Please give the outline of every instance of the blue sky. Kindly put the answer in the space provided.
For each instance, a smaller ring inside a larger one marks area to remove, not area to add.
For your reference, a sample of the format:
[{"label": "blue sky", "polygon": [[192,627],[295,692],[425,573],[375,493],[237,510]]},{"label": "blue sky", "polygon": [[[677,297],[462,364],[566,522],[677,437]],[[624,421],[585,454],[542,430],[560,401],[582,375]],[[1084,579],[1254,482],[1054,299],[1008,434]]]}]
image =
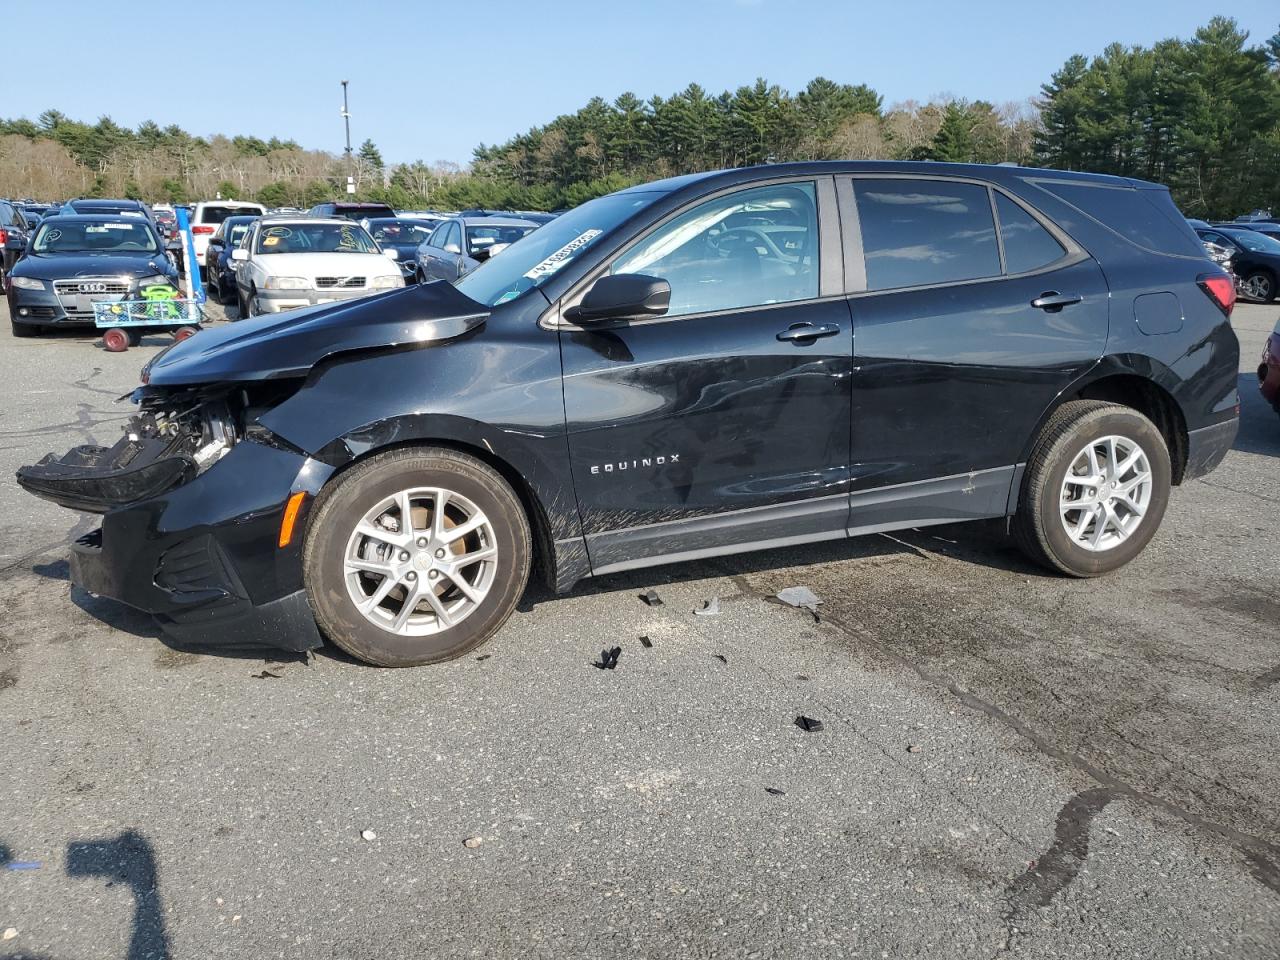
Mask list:
[{"label": "blue sky", "polygon": [[988,0],[875,3],[808,0],[653,0],[637,2],[558,0],[257,0],[251,3],[134,2],[123,0],[4,0],[3,26],[10,51],[28,49],[26,64],[10,63],[0,102],[0,116],[36,116],[49,106],[90,122],[105,114],[130,127],[148,118],[202,135],[217,132],[289,137],[308,147],[342,150],[340,79],[350,79],[353,144],[372,137],[387,160],[468,161],[475,144],[496,142],[576,108],[592,96],[670,94],[695,81],[713,93],[753,82],[757,75],[795,91],[816,75],[875,87],[890,102],[946,94],[1000,102],[1026,99],[1073,53],[1097,54],[1110,41],[1147,45],[1167,36],[1188,36],[1218,11],[1235,17],[1260,42],[1280,30],[1280,5],[1274,0],[1236,0],[1221,12],[1200,0]]}]

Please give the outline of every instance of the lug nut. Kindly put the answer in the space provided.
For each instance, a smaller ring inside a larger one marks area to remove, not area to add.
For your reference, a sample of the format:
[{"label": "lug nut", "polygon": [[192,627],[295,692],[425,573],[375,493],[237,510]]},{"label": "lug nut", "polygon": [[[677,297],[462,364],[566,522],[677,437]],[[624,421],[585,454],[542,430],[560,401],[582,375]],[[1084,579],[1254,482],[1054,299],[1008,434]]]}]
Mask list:
[{"label": "lug nut", "polygon": [[406,579],[411,582],[416,581],[416,573],[411,571],[406,574]]},{"label": "lug nut", "polygon": [[420,548],[424,548],[428,546],[428,542],[426,538],[420,538],[417,540],[417,544]]},{"label": "lug nut", "polygon": [[402,562],[410,560],[410,554],[406,551],[400,553],[400,559]]},{"label": "lug nut", "polygon": [[431,570],[428,574],[429,579],[433,580],[438,578],[439,575],[437,571]]},{"label": "lug nut", "polygon": [[441,559],[445,558],[445,550],[441,549],[438,549],[435,554],[436,558]]}]

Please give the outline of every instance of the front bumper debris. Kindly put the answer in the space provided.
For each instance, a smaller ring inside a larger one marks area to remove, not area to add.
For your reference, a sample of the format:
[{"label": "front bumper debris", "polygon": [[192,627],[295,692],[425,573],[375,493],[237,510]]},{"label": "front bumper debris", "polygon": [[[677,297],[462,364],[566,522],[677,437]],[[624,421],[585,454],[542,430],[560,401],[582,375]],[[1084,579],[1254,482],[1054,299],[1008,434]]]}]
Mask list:
[{"label": "front bumper debris", "polygon": [[36,464],[19,468],[16,480],[24,490],[67,508],[101,514],[113,506],[151,498],[194,478],[197,472],[197,463],[185,450],[185,438],[179,436],[147,438],[126,434],[111,448],[88,445],[78,446],[59,458],[50,453]]}]

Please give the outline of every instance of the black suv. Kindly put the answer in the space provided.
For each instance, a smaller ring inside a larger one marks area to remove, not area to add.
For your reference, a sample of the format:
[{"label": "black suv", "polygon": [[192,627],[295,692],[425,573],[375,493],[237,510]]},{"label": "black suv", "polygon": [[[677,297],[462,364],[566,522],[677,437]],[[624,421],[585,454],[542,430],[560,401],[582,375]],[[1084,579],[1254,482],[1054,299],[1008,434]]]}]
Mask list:
[{"label": "black suv", "polygon": [[397,215],[394,210],[385,204],[369,202],[345,202],[340,201],[322,203],[312,207],[308,212],[310,216],[325,217],[343,217],[357,221],[372,218],[395,218]]},{"label": "black suv", "polygon": [[1011,167],[872,162],[777,165],[683,177],[607,195],[560,216],[465,277],[206,331],[157,355],[143,371],[139,414],[115,448],[83,447],[18,472],[24,488],[69,507],[106,513],[101,528],[74,544],[71,577],[85,589],[154,613],[168,632],[193,641],[314,648],[324,635],[358,658],[388,666],[455,658],[494,634],[514,608],[534,567],[561,593],[586,576],[709,556],[961,520],[1010,516],[1019,543],[1042,565],[1078,577],[1106,574],[1138,555],[1160,525],[1171,486],[1212,470],[1230,448],[1238,426],[1238,343],[1228,321],[1235,292],[1160,186],[1125,179]]},{"label": "black suv", "polygon": [[0,293],[6,288],[8,274],[25,249],[32,225],[24,211],[16,204],[6,201],[0,200]]}]

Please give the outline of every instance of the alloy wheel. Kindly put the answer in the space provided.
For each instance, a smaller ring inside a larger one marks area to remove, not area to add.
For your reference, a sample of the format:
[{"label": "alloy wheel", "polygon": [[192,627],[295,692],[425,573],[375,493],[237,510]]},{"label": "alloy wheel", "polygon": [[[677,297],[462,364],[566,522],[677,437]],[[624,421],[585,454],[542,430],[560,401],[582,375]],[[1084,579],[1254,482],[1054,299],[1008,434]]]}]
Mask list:
[{"label": "alloy wheel", "polygon": [[1113,548],[1128,540],[1141,524],[1152,497],[1153,481],[1151,465],[1147,455],[1138,443],[1126,437],[1111,435],[1091,441],[1073,458],[1064,478],[1060,494],[1060,516],[1066,533],[1076,545],[1092,552],[1102,552]]},{"label": "alloy wheel", "polygon": [[349,537],[344,556],[344,579],[349,598],[364,618],[380,628],[406,637],[436,634],[456,626],[476,611],[493,586],[499,558],[492,522],[476,504],[456,492],[439,488],[410,488],[384,498],[365,513]]},{"label": "alloy wheel", "polygon": [[1255,273],[1244,280],[1242,293],[1250,299],[1263,302],[1269,302],[1272,295],[1272,280],[1263,273]]}]

